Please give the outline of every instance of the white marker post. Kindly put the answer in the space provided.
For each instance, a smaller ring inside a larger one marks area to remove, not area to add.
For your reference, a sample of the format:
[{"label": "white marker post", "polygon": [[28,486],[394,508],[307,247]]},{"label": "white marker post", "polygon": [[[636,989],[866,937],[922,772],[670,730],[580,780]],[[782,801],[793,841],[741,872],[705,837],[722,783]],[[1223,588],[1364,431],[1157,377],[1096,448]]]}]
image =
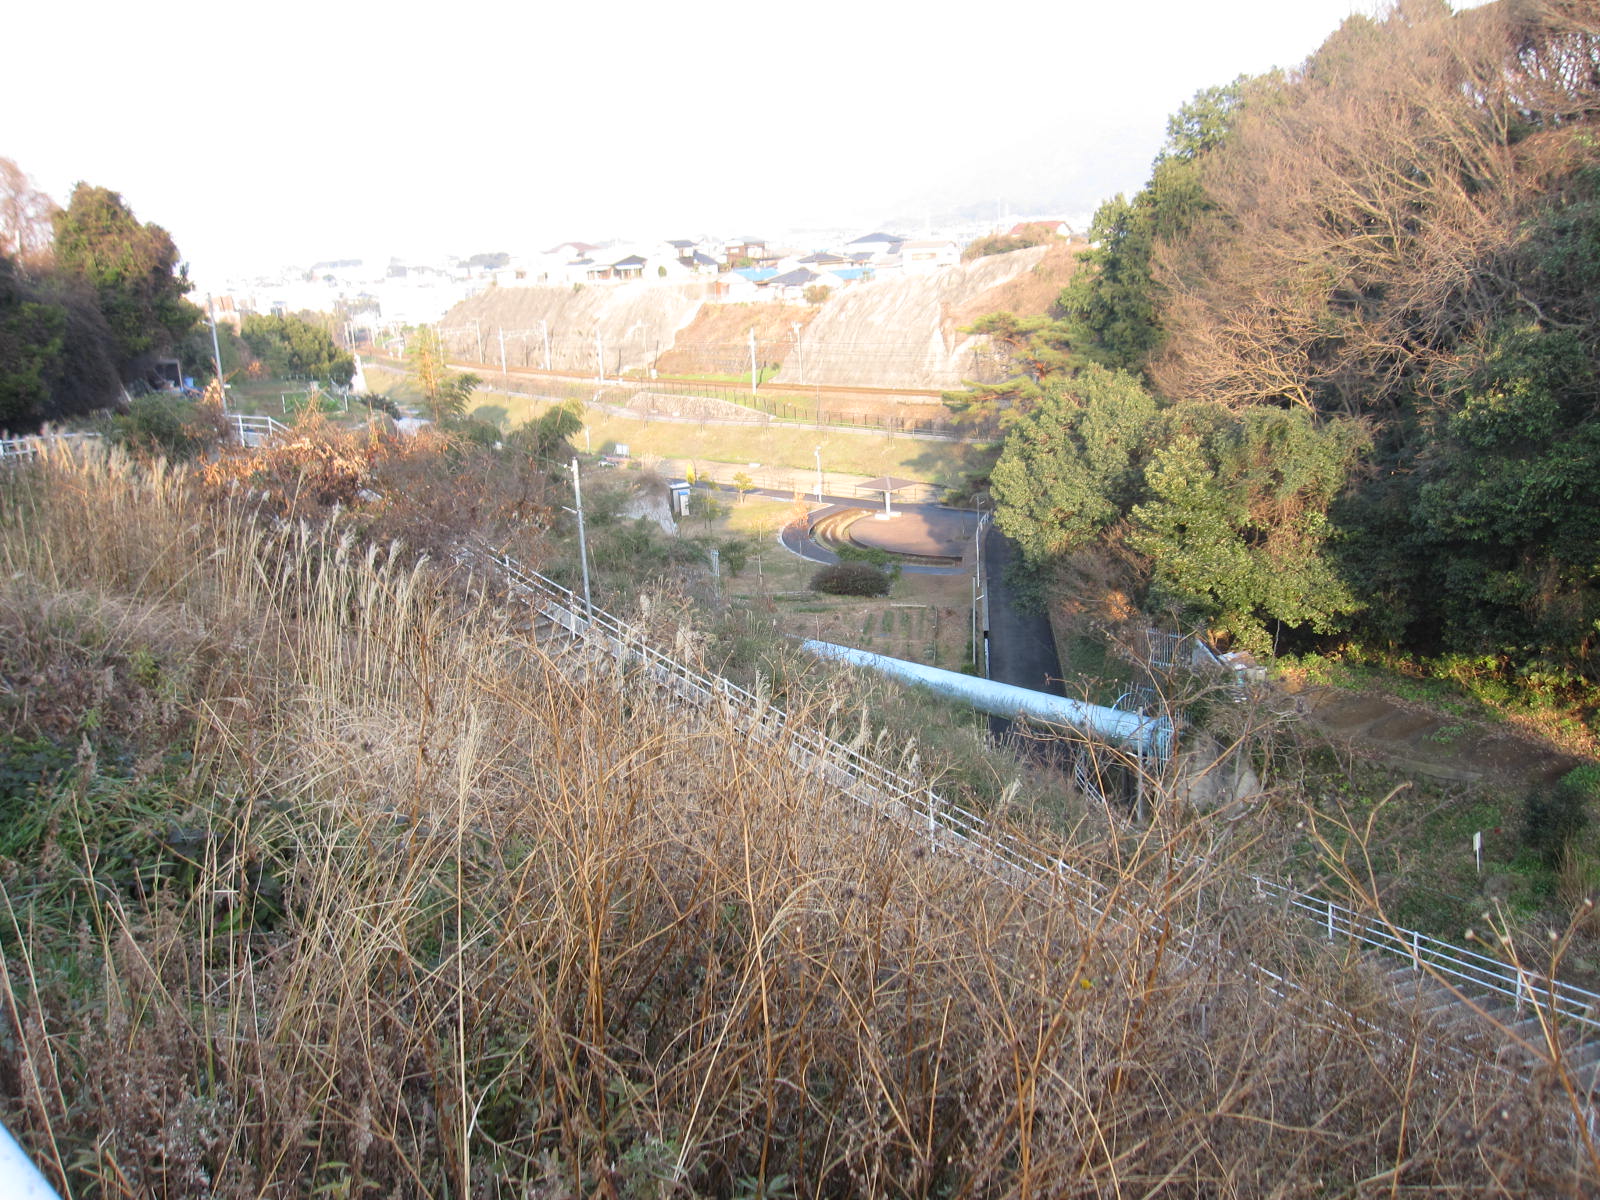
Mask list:
[{"label": "white marker post", "polygon": [[1475,856],[1477,873],[1480,877],[1482,873],[1482,846],[1483,836],[1481,831],[1476,831],[1473,836],[1473,848]]}]

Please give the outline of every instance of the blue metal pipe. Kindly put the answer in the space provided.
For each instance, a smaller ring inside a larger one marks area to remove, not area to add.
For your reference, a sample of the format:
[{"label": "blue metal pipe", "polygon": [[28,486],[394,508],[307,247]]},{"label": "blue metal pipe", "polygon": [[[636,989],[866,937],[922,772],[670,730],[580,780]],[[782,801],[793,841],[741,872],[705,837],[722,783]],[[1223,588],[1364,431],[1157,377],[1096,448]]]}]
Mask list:
[{"label": "blue metal pipe", "polygon": [[4,1125],[0,1123],[0,1195],[10,1200],[59,1200],[59,1196]]},{"label": "blue metal pipe", "polygon": [[1003,718],[1023,716],[1036,722],[1071,728],[1156,761],[1165,762],[1172,752],[1173,732],[1171,720],[1081,702],[1037,691],[808,638],[802,647],[822,658],[869,669],[911,685],[924,687],[944,697],[960,701],[980,711]]}]

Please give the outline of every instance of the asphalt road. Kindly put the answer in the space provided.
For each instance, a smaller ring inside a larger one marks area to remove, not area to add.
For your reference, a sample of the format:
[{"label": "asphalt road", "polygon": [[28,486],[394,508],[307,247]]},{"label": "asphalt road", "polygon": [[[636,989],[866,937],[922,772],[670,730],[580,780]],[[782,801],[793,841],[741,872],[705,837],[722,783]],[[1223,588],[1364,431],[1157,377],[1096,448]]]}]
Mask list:
[{"label": "asphalt road", "polygon": [[1048,620],[1043,613],[1026,612],[1021,609],[1013,592],[1004,582],[1004,568],[1016,555],[1015,547],[991,524],[986,527],[983,549],[989,605],[989,677],[997,681],[1065,696],[1060,666]]}]

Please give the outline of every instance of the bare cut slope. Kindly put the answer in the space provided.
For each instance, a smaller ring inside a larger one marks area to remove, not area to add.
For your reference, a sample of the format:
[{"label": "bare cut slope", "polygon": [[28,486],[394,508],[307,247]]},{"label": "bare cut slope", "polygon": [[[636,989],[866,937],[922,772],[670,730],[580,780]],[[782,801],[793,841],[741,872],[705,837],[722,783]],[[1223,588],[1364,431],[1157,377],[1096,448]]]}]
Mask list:
[{"label": "bare cut slope", "polygon": [[[990,310],[980,299],[1031,271],[1049,253],[1045,247],[986,257],[936,274],[879,280],[853,287],[829,300],[805,333],[806,382],[932,389],[959,387],[964,379],[989,378],[994,372],[986,339],[966,336],[957,332],[972,307]],[[788,369],[778,379],[792,383]]]},{"label": "bare cut slope", "polygon": [[[652,365],[656,355],[672,345],[680,329],[693,320],[709,288],[703,283],[692,284],[495,287],[454,306],[443,321],[451,354],[491,364],[499,362],[499,338],[504,335],[507,364],[513,367],[548,367],[560,371],[595,371],[598,353],[604,353],[606,376]],[[481,332],[482,348],[480,356],[477,337]]]},{"label": "bare cut slope", "polygon": [[669,373],[737,373],[748,368],[748,338],[754,328],[761,364],[781,364],[778,382],[801,383],[794,326],[802,325],[803,383],[936,390],[960,386],[963,380],[998,377],[985,339],[965,336],[958,330],[984,313],[1003,310],[1026,314],[1046,312],[1075,266],[1077,248],[1063,244],[990,256],[934,274],[880,280],[841,290],[820,306],[765,303],[723,305],[709,302],[710,283],[494,287],[454,307],[442,322],[452,356],[495,366],[503,338],[507,365],[592,373],[603,354],[606,376],[653,367]]},{"label": "bare cut slope", "polygon": [[821,311],[818,306],[769,303],[705,304],[691,322],[679,332],[671,350],[662,352],[659,367],[662,372],[687,374],[732,373],[749,370],[748,340],[754,329],[760,363],[786,362],[793,349],[797,323],[803,330]]},{"label": "bare cut slope", "polygon": [[972,301],[951,313],[951,324],[955,327],[968,324],[989,312],[1007,311],[1020,315],[1039,315],[1048,313],[1076,269],[1079,254],[1086,248],[1086,243],[1058,241],[1046,246],[1044,255],[1029,269],[1013,276],[1004,283],[975,297]]}]

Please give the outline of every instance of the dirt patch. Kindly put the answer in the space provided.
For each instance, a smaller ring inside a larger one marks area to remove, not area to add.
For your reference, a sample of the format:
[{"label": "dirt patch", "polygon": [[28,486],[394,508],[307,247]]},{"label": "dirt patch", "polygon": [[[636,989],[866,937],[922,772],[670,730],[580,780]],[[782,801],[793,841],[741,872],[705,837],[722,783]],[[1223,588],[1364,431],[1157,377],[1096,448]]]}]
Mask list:
[{"label": "dirt patch", "polygon": [[1298,701],[1314,730],[1358,756],[1386,762],[1431,778],[1453,781],[1483,781],[1520,789],[1547,784],[1586,760],[1520,734],[1505,726],[1434,711],[1420,704],[1369,693],[1352,693],[1329,687],[1311,687],[1298,691]]}]

